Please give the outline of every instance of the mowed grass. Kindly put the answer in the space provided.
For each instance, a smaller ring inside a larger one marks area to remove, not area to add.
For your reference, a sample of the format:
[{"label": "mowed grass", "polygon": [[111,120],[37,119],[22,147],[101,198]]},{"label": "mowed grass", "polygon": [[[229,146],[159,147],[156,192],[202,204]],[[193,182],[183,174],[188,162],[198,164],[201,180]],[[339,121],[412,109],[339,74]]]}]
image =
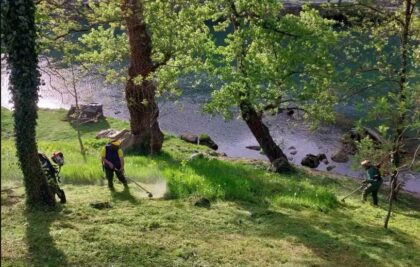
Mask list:
[{"label": "mowed grass", "polygon": [[[2,266],[280,266],[415,266],[420,260],[420,200],[407,196],[401,198],[390,221],[390,230],[382,229],[386,208],[384,193],[380,194],[380,208],[360,203],[357,195],[344,203],[337,200],[358,185],[351,179],[337,179],[311,174],[303,170],[285,175],[268,173],[264,164],[245,164],[214,158],[197,158],[190,160],[191,155],[198,152],[207,152],[207,148],[184,143],[174,136],[166,134],[163,153],[156,156],[139,156],[132,152],[126,154],[126,176],[141,182],[155,193],[153,183],[166,183],[167,191],[163,198],[150,200],[132,183],[128,192],[117,183],[117,192],[111,194],[105,187],[99,159],[99,150],[107,141],[93,138],[98,130],[106,128],[129,128],[127,123],[108,118],[96,125],[85,125],[82,131],[87,153],[87,162],[80,154],[75,130],[63,118],[65,111],[40,110],[39,114],[38,143],[40,149],[48,154],[56,150],[64,151],[66,163],[62,170],[62,185],[69,202],[53,211],[25,211],[23,187],[2,193]],[[22,185],[22,177],[15,158],[10,112],[2,109],[2,188]],[[197,208],[192,204],[199,196],[211,199],[211,209]],[[92,208],[90,203],[109,202],[112,208],[100,210]]]}]

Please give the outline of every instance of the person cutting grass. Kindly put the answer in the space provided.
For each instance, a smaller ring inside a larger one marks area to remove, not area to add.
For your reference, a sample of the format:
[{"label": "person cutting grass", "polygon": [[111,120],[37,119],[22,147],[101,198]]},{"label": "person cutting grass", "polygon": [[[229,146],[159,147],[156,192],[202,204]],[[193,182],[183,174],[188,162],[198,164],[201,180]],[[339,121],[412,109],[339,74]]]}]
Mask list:
[{"label": "person cutting grass", "polygon": [[377,206],[378,204],[378,197],[377,195],[381,185],[382,185],[383,180],[380,173],[378,168],[373,165],[369,160],[365,160],[360,164],[365,168],[366,172],[366,180],[364,181],[365,187],[362,194],[362,201],[366,201],[367,197],[367,195],[372,194],[373,204],[373,205]]},{"label": "person cutting grass", "polygon": [[120,148],[121,142],[120,140],[113,140],[104,147],[101,152],[101,157],[102,165],[106,175],[108,182],[108,186],[111,191],[115,190],[113,184],[114,172],[119,180],[122,182],[125,188],[128,188],[127,181],[124,175],[124,157],[122,149]]}]

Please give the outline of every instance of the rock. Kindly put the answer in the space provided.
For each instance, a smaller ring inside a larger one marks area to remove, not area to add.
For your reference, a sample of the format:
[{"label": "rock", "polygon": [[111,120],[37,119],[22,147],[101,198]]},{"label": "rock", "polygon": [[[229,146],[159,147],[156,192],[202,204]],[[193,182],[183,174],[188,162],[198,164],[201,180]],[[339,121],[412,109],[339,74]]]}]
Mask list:
[{"label": "rock", "polygon": [[211,207],[211,204],[209,200],[205,198],[200,198],[198,199],[194,202],[194,206],[198,207],[209,208]]},{"label": "rock", "polygon": [[115,133],[109,136],[110,139],[121,139],[128,133],[130,133],[130,131],[126,129],[122,129],[124,130]]},{"label": "rock", "polygon": [[287,149],[290,150],[295,150],[297,149],[293,146],[291,146]]},{"label": "rock", "polygon": [[318,157],[312,154],[308,154],[302,159],[301,164],[301,165],[306,166],[312,168],[317,168],[319,166],[320,162]]},{"label": "rock", "polygon": [[288,157],[289,162],[290,161],[293,161],[293,157]]},{"label": "rock", "polygon": [[318,160],[321,161],[328,159],[327,158],[325,154],[323,153],[321,153],[317,155]]},{"label": "rock", "polygon": [[334,162],[343,163],[347,162],[349,159],[347,153],[342,149],[332,155],[331,158]]},{"label": "rock", "polygon": [[296,155],[297,153],[297,151],[295,150],[293,150],[289,152],[291,155]]},{"label": "rock", "polygon": [[121,131],[115,130],[117,129],[113,129],[109,129],[103,130],[99,132],[96,136],[97,139],[104,138],[111,139],[117,139],[121,140],[121,146],[120,146],[122,150],[125,150],[133,146],[135,138],[134,137],[129,130],[125,129]]},{"label": "rock", "polygon": [[342,148],[342,150],[346,153],[351,155],[355,155],[357,151],[357,146],[355,142],[351,142],[347,143],[343,143]]},{"label": "rock", "polygon": [[329,165],[331,166],[327,166],[326,170],[327,168],[327,171],[330,171],[334,169],[335,168],[337,167],[334,165]]},{"label": "rock", "polygon": [[261,147],[259,146],[246,146],[247,149],[253,150],[260,151]]},{"label": "rock", "polygon": [[180,135],[180,139],[181,139],[187,142],[199,145],[204,145],[214,150],[216,150],[218,149],[218,145],[206,134],[202,134],[199,136],[196,135],[189,132],[187,132]]},{"label": "rock", "polygon": [[218,149],[218,145],[206,134],[201,134],[199,137],[199,144],[204,145],[214,150],[216,150]]},{"label": "rock", "polygon": [[95,103],[91,103],[89,104],[79,105],[79,109],[77,110],[75,105],[72,105],[69,110],[67,114],[67,118],[70,122],[74,122],[78,120],[79,120],[79,123],[98,122],[99,120],[100,119],[104,117],[103,112],[103,107],[101,104]]},{"label": "rock", "polygon": [[328,159],[323,159],[322,162],[326,165],[330,164],[329,163]]},{"label": "rock", "polygon": [[294,110],[288,110],[287,113],[287,115],[292,116],[294,114]]},{"label": "rock", "polygon": [[188,132],[187,132],[185,133],[184,133],[180,135],[180,139],[190,143],[197,144],[198,144],[198,136]]},{"label": "rock", "polygon": [[118,130],[111,128],[103,130],[102,130],[96,135],[96,139],[105,138],[110,138],[110,136],[111,136],[118,133]]},{"label": "rock", "polygon": [[270,167],[269,170],[273,172],[287,172],[291,170],[291,167],[287,159],[285,158],[278,158],[272,162]]}]

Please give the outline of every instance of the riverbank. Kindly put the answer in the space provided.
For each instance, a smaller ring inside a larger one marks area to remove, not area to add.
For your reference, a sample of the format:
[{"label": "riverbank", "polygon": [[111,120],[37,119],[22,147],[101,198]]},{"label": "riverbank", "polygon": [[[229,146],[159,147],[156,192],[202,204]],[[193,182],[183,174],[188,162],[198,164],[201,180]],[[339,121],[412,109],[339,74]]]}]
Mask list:
[{"label": "riverbank", "polygon": [[[385,192],[381,192],[379,207],[361,203],[358,194],[342,203],[339,199],[358,185],[356,181],[343,177],[339,179],[327,177],[324,173],[312,174],[300,169],[289,175],[266,172],[264,163],[231,162],[217,158],[189,158],[197,152],[207,153],[207,148],[186,143],[167,133],[162,155],[150,157],[126,154],[126,171],[128,176],[148,187],[157,182],[166,186],[164,198],[150,200],[130,182],[130,191],[123,191],[121,184],[116,184],[117,193],[111,194],[104,185],[98,159],[99,148],[105,143],[93,137],[101,129],[111,127],[120,129],[128,127],[128,123],[110,118],[81,128],[87,151],[86,163],[79,152],[75,129],[62,120],[65,110],[40,110],[37,131],[39,148],[49,154],[57,149],[64,152],[66,163],[62,170],[62,187],[67,195],[68,203],[53,211],[42,211],[27,213],[24,209],[24,193],[22,188],[2,192],[2,233],[1,260],[2,266],[214,266],[280,266],[415,266],[420,260],[420,231],[420,200],[404,194],[396,206],[387,231],[382,226],[386,210]],[[21,177],[14,155],[11,112],[2,108],[1,119],[2,155],[1,188],[20,185]],[[195,200],[206,197],[212,205],[208,209],[194,206]],[[96,209],[90,204],[109,203],[108,209]]]}]

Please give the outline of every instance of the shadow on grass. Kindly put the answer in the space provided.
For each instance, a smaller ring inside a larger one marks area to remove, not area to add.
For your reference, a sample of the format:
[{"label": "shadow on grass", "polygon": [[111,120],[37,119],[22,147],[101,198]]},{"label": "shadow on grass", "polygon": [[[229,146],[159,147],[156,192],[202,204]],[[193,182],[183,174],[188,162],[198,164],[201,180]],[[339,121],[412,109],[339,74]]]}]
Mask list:
[{"label": "shadow on grass", "polygon": [[[382,266],[385,262],[391,266],[415,266],[419,258],[414,256],[418,248],[414,239],[401,231],[391,230],[386,230],[382,228],[359,223],[353,220],[346,212],[346,210],[335,211],[327,215],[323,214],[317,218],[300,217],[300,213],[294,214],[283,214],[277,211],[270,210],[248,203],[241,203],[241,207],[251,212],[252,216],[248,217],[241,216],[241,220],[249,220],[250,225],[246,231],[243,231],[244,235],[258,236],[264,238],[271,238],[279,240],[286,240],[292,238],[293,242],[299,243],[310,249],[313,253],[326,262],[325,265],[332,266]],[[391,243],[388,239],[394,240]]]},{"label": "shadow on grass", "polygon": [[[89,122],[91,123],[85,123],[80,125],[80,130],[81,134],[91,133],[94,132],[98,132],[102,130],[110,128],[110,124],[105,117],[104,119],[100,119],[97,123]],[[74,130],[77,131],[77,124],[68,122]]]},{"label": "shadow on grass", "polygon": [[140,202],[139,200],[132,195],[129,188],[124,188],[124,190],[120,192],[115,191],[111,191],[111,195],[113,199],[113,200],[126,201],[127,201],[135,205],[139,204]]},{"label": "shadow on grass", "polygon": [[28,246],[28,250],[31,261],[31,266],[69,266],[65,255],[61,250],[56,247],[54,240],[50,233],[50,227],[52,223],[60,217],[60,212],[61,208],[57,207],[56,209],[47,211],[37,209],[25,211],[28,223],[26,230],[26,237]]}]

